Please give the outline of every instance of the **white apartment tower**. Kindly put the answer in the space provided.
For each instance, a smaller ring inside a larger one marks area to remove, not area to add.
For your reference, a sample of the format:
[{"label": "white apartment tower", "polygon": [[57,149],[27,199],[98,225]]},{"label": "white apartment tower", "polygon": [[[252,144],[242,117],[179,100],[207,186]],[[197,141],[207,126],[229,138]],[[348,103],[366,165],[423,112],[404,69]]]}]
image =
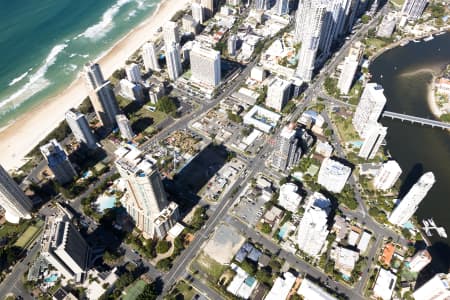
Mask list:
[{"label": "white apartment tower", "polygon": [[439,273],[435,275],[435,276],[420,287],[413,293],[413,298],[416,300],[446,300],[450,299],[450,274]]},{"label": "white apartment tower", "polygon": [[155,47],[155,44],[152,42],[146,42],[143,46],[142,51],[142,55],[145,68],[148,72],[148,70],[158,71],[161,69],[160,68]]},{"label": "white apartment tower", "polygon": [[432,258],[429,252],[425,249],[426,250],[419,250],[410,260],[407,264],[408,268],[413,272],[417,273],[421,271],[426,266],[431,262]]},{"label": "white apartment tower", "polygon": [[408,20],[416,20],[421,17],[422,14],[425,8],[428,1],[426,0],[406,0],[403,5],[401,12],[404,16],[406,16]]},{"label": "white apartment tower", "polygon": [[322,53],[322,57],[329,57],[330,51],[333,41],[338,39],[344,32],[344,26],[346,18],[349,8],[350,4],[350,0],[334,0],[330,1],[327,1],[327,10],[322,31],[319,48]]},{"label": "white apartment tower", "polygon": [[7,221],[15,224],[20,222],[20,218],[31,219],[31,212],[33,205],[31,201],[24,193],[20,188],[18,184],[12,179],[4,168],[0,164],[0,205],[5,211],[5,217]]},{"label": "white apartment tower", "polygon": [[132,140],[135,135],[132,129],[130,122],[127,117],[123,114],[118,114],[120,115],[116,115],[116,118],[119,130],[122,137],[123,138],[127,140]]},{"label": "white apartment tower", "polygon": [[329,191],[335,193],[340,193],[343,189],[351,173],[351,168],[346,166],[339,162],[330,158],[325,158],[322,163],[318,175],[318,183],[324,187]]},{"label": "white apartment tower", "polygon": [[369,132],[371,125],[377,122],[381,114],[386,103],[386,98],[383,93],[383,90],[382,86],[376,83],[368,83],[365,88],[363,92],[358,105],[352,121],[355,129],[362,138],[366,138]]},{"label": "white apartment tower", "polygon": [[110,82],[104,80],[102,73],[98,64],[89,63],[84,66],[84,74],[89,91],[90,100],[98,118],[101,123],[105,128],[112,129],[116,125],[115,116],[120,111],[113,91]]},{"label": "white apartment tower", "polygon": [[172,43],[172,44],[166,46],[166,61],[168,70],[169,78],[174,81],[182,74],[182,69],[179,44]]},{"label": "white apartment tower", "polygon": [[402,170],[399,164],[394,160],[389,160],[382,165],[380,170],[375,177],[373,182],[374,186],[377,190],[381,190],[385,191],[393,187],[399,178],[402,173]]},{"label": "white apartment tower", "polygon": [[165,45],[170,45],[173,43],[179,43],[180,41],[180,36],[179,29],[177,23],[172,21],[169,21],[164,24],[163,29],[163,37]]},{"label": "white apartment tower", "polygon": [[55,216],[54,215],[47,217],[41,244],[41,255],[59,272],[68,280],[73,280],[77,282],[83,282],[85,278],[84,277],[89,266],[91,257],[91,250],[87,243],[71,222],[67,216],[60,213]]},{"label": "white apartment tower", "polygon": [[86,119],[85,115],[79,112],[74,109],[70,109],[70,110],[66,112],[65,117],[66,121],[75,137],[78,142],[85,144],[88,148],[93,149],[97,148],[97,143],[96,139],[93,134]]},{"label": "white apartment tower", "polygon": [[315,67],[317,53],[319,48],[319,44],[322,33],[324,18],[326,11],[326,3],[318,0],[304,0],[299,6],[297,15],[296,32],[297,40],[302,42],[302,44],[299,55],[298,65],[296,71],[296,76],[307,82],[311,81]]},{"label": "white apartment tower", "polygon": [[205,21],[205,18],[204,9],[201,4],[194,2],[191,5],[192,12],[192,16],[194,19],[196,21],[201,24]]},{"label": "white apartment tower", "polygon": [[423,200],[435,182],[435,178],[433,172],[427,172],[419,179],[400,202],[394,209],[388,219],[390,223],[400,226],[404,224],[413,216],[422,200]]},{"label": "white apartment tower", "polygon": [[269,0],[254,0],[255,9],[260,10],[265,10],[269,9]]},{"label": "white apartment tower", "polygon": [[236,35],[230,35],[228,39],[227,44],[228,55],[233,56],[237,55],[236,54],[236,49],[237,39]]},{"label": "white apartment tower", "polygon": [[331,202],[322,195],[317,192],[310,197],[316,198],[320,198],[318,202],[313,199],[309,199],[312,203],[306,207],[305,212],[298,227],[297,238],[297,243],[300,250],[313,257],[317,257],[320,253],[326,241],[329,232],[328,227],[328,218],[331,208]]},{"label": "white apartment tower", "polygon": [[299,161],[302,155],[301,142],[300,134],[295,124],[291,123],[283,128],[278,138],[276,148],[273,153],[272,160],[272,166],[280,170],[284,171],[295,166]]},{"label": "white apartment tower", "polygon": [[201,5],[204,9],[205,19],[208,19],[212,17],[215,11],[215,7],[214,2],[216,0],[200,0],[200,3]]},{"label": "white apartment tower", "polygon": [[142,79],[139,67],[136,63],[131,63],[131,64],[126,66],[125,68],[127,79],[131,82],[135,83],[139,83],[142,82]]},{"label": "white apartment tower", "polygon": [[94,63],[87,63],[84,67],[84,73],[85,80],[88,85],[90,89],[94,90],[101,86],[102,86],[105,81],[99,65],[100,64]]},{"label": "white apartment tower", "polygon": [[277,0],[276,5],[276,13],[279,15],[285,15],[289,13],[289,0]]},{"label": "white apartment tower", "polygon": [[368,133],[360,149],[358,156],[365,159],[373,159],[378,151],[387,133],[387,127],[382,126],[380,123],[374,123],[367,129]]},{"label": "white apartment tower", "polygon": [[192,80],[209,86],[215,87],[219,85],[221,78],[221,63],[220,52],[210,48],[204,46],[197,43],[192,48],[190,55],[190,59],[192,75]]},{"label": "white apartment tower", "polygon": [[151,162],[146,159],[137,159],[131,160],[124,156],[116,161],[117,168],[122,178],[126,180],[127,188],[127,193],[121,200],[123,205],[128,213],[134,221],[137,228],[141,230],[146,238],[151,238],[155,236],[155,232],[154,221],[168,205],[166,194],[164,188],[159,172]]},{"label": "white apartment tower", "polygon": [[348,56],[345,58],[344,65],[341,72],[338,82],[337,86],[342,94],[348,94],[351,88],[355,74],[360,63],[363,55],[363,46],[361,42],[356,42],[350,49]]},{"label": "white apartment tower", "polygon": [[267,97],[265,102],[266,106],[272,108],[278,112],[280,112],[289,100],[291,84],[291,82],[282,79],[276,76],[268,85]]},{"label": "white apartment tower", "polygon": [[54,175],[55,180],[61,184],[65,184],[72,181],[76,176],[77,174],[68,157],[66,153],[56,139],[52,139],[46,144],[40,147],[41,152],[48,164],[48,166]]}]

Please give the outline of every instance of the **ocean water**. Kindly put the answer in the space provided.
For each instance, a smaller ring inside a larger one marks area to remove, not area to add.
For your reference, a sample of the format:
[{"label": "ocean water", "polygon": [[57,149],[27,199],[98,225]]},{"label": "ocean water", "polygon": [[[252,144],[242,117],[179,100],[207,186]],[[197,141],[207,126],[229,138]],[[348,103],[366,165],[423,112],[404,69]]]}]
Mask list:
[{"label": "ocean water", "polygon": [[152,14],[161,0],[32,0],[22,0],[20,1],[0,1],[0,127],[2,127],[33,107],[44,103],[47,98],[61,91],[75,79],[84,64],[99,57],[132,29]]}]

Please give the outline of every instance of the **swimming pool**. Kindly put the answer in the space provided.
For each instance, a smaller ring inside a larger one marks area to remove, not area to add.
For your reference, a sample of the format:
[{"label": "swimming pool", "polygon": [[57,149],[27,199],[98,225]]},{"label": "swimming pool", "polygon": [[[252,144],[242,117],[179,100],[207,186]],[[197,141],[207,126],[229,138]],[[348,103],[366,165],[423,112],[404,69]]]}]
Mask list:
[{"label": "swimming pool", "polygon": [[44,279],[44,282],[49,283],[55,282],[58,278],[58,275],[56,274],[52,274],[52,275]]},{"label": "swimming pool", "polygon": [[279,238],[282,239],[283,239],[286,234],[288,230],[288,227],[285,225],[287,224],[283,225],[280,229],[278,233]]},{"label": "swimming pool", "polygon": [[361,148],[363,144],[363,141],[351,141],[349,142],[353,147],[357,148]]},{"label": "swimming pool", "polygon": [[100,195],[95,203],[98,205],[98,210],[99,212],[103,212],[104,210],[112,208],[115,206],[116,198],[115,196],[111,196],[101,195],[101,197]]}]

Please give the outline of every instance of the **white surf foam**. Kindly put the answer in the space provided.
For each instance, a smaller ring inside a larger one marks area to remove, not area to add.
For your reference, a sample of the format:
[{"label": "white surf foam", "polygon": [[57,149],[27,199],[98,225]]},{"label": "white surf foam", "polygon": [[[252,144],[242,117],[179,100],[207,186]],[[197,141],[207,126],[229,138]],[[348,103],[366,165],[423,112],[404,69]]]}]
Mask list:
[{"label": "white surf foam", "polygon": [[134,0],[118,0],[115,4],[105,11],[100,21],[92,26],[88,28],[81,34],[82,36],[92,40],[96,40],[101,38],[105,36],[114,26],[114,22],[113,20],[115,15],[119,12],[121,7],[128,3]]},{"label": "white surf foam", "polygon": [[62,52],[67,46],[67,44],[59,44],[54,46],[46,58],[42,65],[34,74],[30,75],[27,83],[21,88],[7,98],[0,101],[0,108],[4,107],[12,102],[14,102],[16,106],[29,98],[40,91],[44,89],[50,84],[49,80],[44,77],[49,67],[54,64],[60,52]]},{"label": "white surf foam", "polygon": [[12,80],[11,81],[8,85],[9,86],[11,86],[19,82],[26,77],[29,73],[29,71],[26,71],[26,72],[17,77]]}]

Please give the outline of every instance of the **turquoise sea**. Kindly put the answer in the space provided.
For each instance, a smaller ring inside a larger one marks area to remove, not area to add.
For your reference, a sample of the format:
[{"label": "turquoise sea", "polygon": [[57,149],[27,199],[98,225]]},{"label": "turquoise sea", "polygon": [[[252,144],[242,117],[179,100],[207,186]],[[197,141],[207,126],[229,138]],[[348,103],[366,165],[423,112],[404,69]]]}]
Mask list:
[{"label": "turquoise sea", "polygon": [[61,91],[75,79],[83,65],[90,60],[95,60],[126,34],[153,13],[160,0],[23,0],[19,1],[0,1],[0,127],[4,126],[9,122],[36,105],[42,105],[47,98]]}]

